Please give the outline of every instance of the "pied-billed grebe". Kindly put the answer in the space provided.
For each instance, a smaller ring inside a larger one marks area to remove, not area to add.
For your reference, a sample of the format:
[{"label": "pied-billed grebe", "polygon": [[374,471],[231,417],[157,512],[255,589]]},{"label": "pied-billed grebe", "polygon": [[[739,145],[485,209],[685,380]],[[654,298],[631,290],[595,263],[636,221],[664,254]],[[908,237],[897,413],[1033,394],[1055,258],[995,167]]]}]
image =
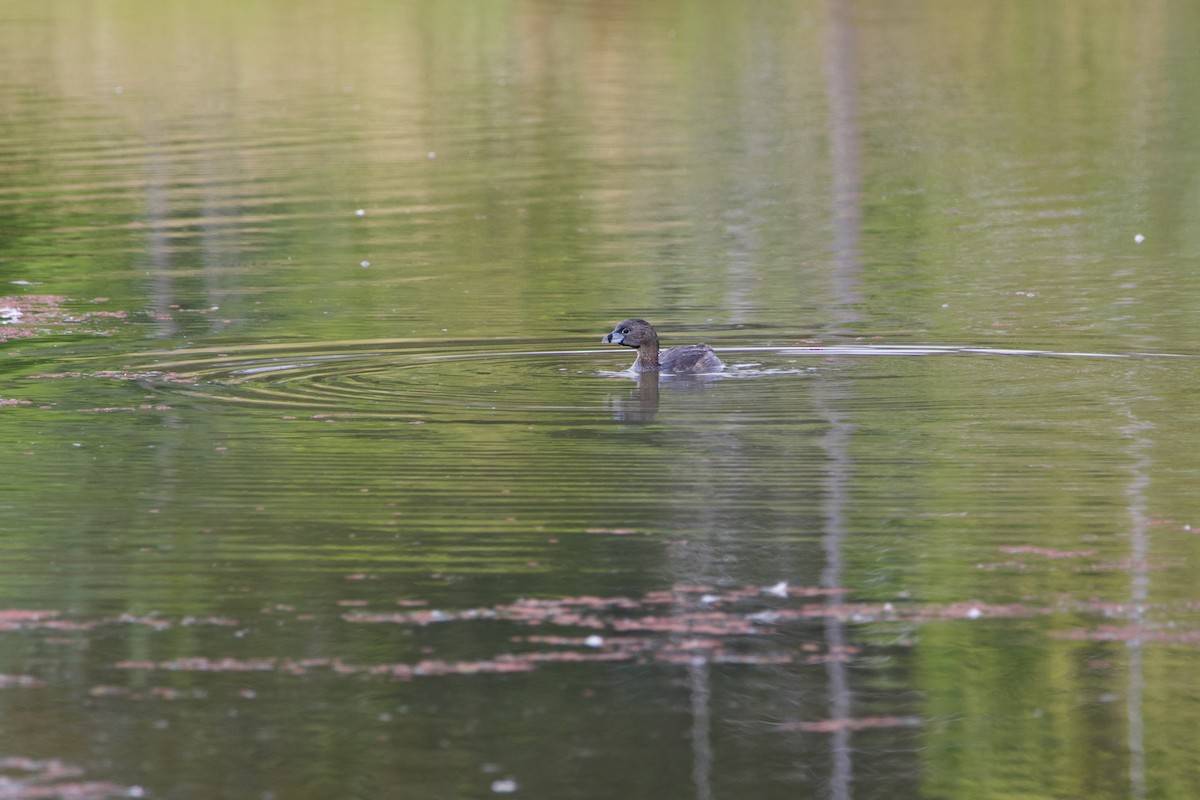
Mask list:
[{"label": "pied-billed grebe", "polygon": [[660,359],[658,337],[652,326],[643,319],[631,318],[618,323],[612,332],[603,337],[603,342],[625,346],[637,349],[637,357],[631,369],[637,372],[701,373],[720,371],[724,366],[711,347],[706,344],[685,345],[674,347],[662,354]]}]

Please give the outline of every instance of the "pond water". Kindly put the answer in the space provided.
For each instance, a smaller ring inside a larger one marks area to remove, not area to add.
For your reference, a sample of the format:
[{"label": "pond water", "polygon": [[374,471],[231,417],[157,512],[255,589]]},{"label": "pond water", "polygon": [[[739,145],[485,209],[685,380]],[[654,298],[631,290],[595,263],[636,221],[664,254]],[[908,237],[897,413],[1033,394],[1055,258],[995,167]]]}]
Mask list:
[{"label": "pond water", "polygon": [[[1196,672],[1200,665],[1200,347],[1200,6],[1179,0],[1011,3],[777,2],[216,2],[0,3],[0,544],[0,796],[15,798],[897,798],[1193,798],[1200,795]],[[633,375],[631,351],[599,343],[626,316],[651,319],[666,345],[706,340],[729,366],[714,376]]]}]

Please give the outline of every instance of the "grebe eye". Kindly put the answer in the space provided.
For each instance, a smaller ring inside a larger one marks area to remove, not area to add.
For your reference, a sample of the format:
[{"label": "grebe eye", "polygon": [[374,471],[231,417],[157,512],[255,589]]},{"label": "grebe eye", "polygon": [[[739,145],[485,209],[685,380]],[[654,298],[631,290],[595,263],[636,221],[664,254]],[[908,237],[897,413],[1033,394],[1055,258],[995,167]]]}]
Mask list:
[{"label": "grebe eye", "polygon": [[622,334],[628,334],[631,330],[627,327],[625,327],[620,330],[621,335]]}]

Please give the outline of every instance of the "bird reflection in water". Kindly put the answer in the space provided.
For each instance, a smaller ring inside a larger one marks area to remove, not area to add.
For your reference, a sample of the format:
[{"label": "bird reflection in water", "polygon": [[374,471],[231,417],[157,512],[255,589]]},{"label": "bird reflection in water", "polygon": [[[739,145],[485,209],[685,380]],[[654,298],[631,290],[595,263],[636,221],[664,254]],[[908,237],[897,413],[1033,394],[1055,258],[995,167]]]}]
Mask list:
[{"label": "bird reflection in water", "polygon": [[660,405],[660,392],[666,392],[669,400],[671,394],[678,392],[691,392],[709,390],[721,376],[715,375],[674,375],[655,372],[643,372],[629,375],[636,380],[636,386],[626,394],[611,396],[610,401],[614,419],[620,422],[642,424],[655,421]]}]

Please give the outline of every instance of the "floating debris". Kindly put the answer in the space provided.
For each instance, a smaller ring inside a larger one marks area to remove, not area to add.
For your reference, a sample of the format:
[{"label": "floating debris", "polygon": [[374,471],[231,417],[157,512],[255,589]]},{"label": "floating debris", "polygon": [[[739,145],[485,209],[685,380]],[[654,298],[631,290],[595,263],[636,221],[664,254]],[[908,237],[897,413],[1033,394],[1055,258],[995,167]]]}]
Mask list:
[{"label": "floating debris", "polygon": [[26,675],[14,675],[0,674],[0,689],[13,688],[36,688],[45,686],[44,682],[32,676]]},{"label": "floating debris", "polygon": [[[778,634],[790,626],[834,620],[851,624],[947,622],[1059,615],[1097,614],[1110,619],[1167,607],[1060,598],[1049,604],[961,602],[945,604],[850,603],[839,599],[845,588],[789,586],[782,582],[767,587],[748,585],[721,591],[708,585],[684,585],[648,592],[639,598],[585,595],[550,598],[525,598],[494,606],[450,610],[424,607],[424,601],[404,598],[388,613],[373,612],[359,600],[337,600],[338,618],[349,624],[395,625],[413,628],[467,622],[487,622],[530,627],[539,632],[507,637],[512,651],[460,659],[435,658],[431,647],[421,647],[421,659],[367,664],[332,655],[306,658],[267,655],[251,657],[190,655],[176,658],[126,660],[115,664],[116,669],[166,673],[270,673],[298,676],[320,671],[343,676],[380,676],[405,681],[441,676],[525,673],[553,663],[707,664],[747,667],[795,664],[813,665],[852,662],[863,650],[857,645],[828,646],[808,641],[780,648]],[[39,609],[0,609],[0,631],[50,631],[63,643],[62,633],[88,631],[104,625],[136,625],[159,631],[198,625],[232,628],[235,639],[254,629],[253,624],[222,616],[169,618],[159,614],[128,614],[85,620],[63,619],[59,612]],[[1200,631],[1162,631],[1148,627],[1111,625],[1054,634],[1064,640],[1141,641],[1200,646]],[[290,614],[297,623],[317,622],[318,616],[283,603],[262,607],[262,615]],[[30,688],[42,685],[38,676],[0,676],[0,688]],[[817,731],[828,725],[885,725],[877,720],[796,723],[796,729]],[[127,690],[141,697],[177,699],[176,688]],[[124,695],[125,691],[100,686],[92,691],[97,696]],[[763,595],[794,601],[764,607]],[[364,574],[351,574],[350,580],[378,579]],[[795,603],[795,598],[813,598],[810,602]],[[1200,599],[1187,606],[1200,608]]]},{"label": "floating debris", "polygon": [[788,583],[785,581],[781,581],[763,590],[764,594],[770,595],[783,598],[787,597],[788,591]]},{"label": "floating debris", "polygon": [[111,311],[93,310],[82,312],[73,312],[63,306],[70,301],[66,297],[57,295],[0,296],[0,342],[10,340],[62,332],[73,333],[87,333],[91,335],[110,335],[110,330],[81,327],[96,318],[126,319],[125,311]]},{"label": "floating debris", "polygon": [[922,718],[913,716],[878,716],[874,717],[834,719],[806,722],[793,722],[783,723],[777,726],[777,730],[828,733],[838,732],[843,730],[858,731],[869,729],[907,727],[915,727],[922,724]]},{"label": "floating debris", "polygon": [[1074,551],[1060,550],[1027,545],[1025,546],[1003,546],[999,548],[1001,552],[1009,554],[1025,554],[1036,555],[1052,559],[1071,559],[1091,557],[1097,555],[1098,551],[1094,549],[1078,550]]},{"label": "floating debris", "polygon": [[145,792],[141,786],[122,786],[108,781],[83,781],[73,780],[83,776],[83,770],[57,759],[37,760],[19,756],[0,757],[0,772],[5,773],[0,780],[0,796],[6,800],[33,800],[37,798],[57,798],[75,800],[104,800],[115,797],[141,798],[145,796]]}]

